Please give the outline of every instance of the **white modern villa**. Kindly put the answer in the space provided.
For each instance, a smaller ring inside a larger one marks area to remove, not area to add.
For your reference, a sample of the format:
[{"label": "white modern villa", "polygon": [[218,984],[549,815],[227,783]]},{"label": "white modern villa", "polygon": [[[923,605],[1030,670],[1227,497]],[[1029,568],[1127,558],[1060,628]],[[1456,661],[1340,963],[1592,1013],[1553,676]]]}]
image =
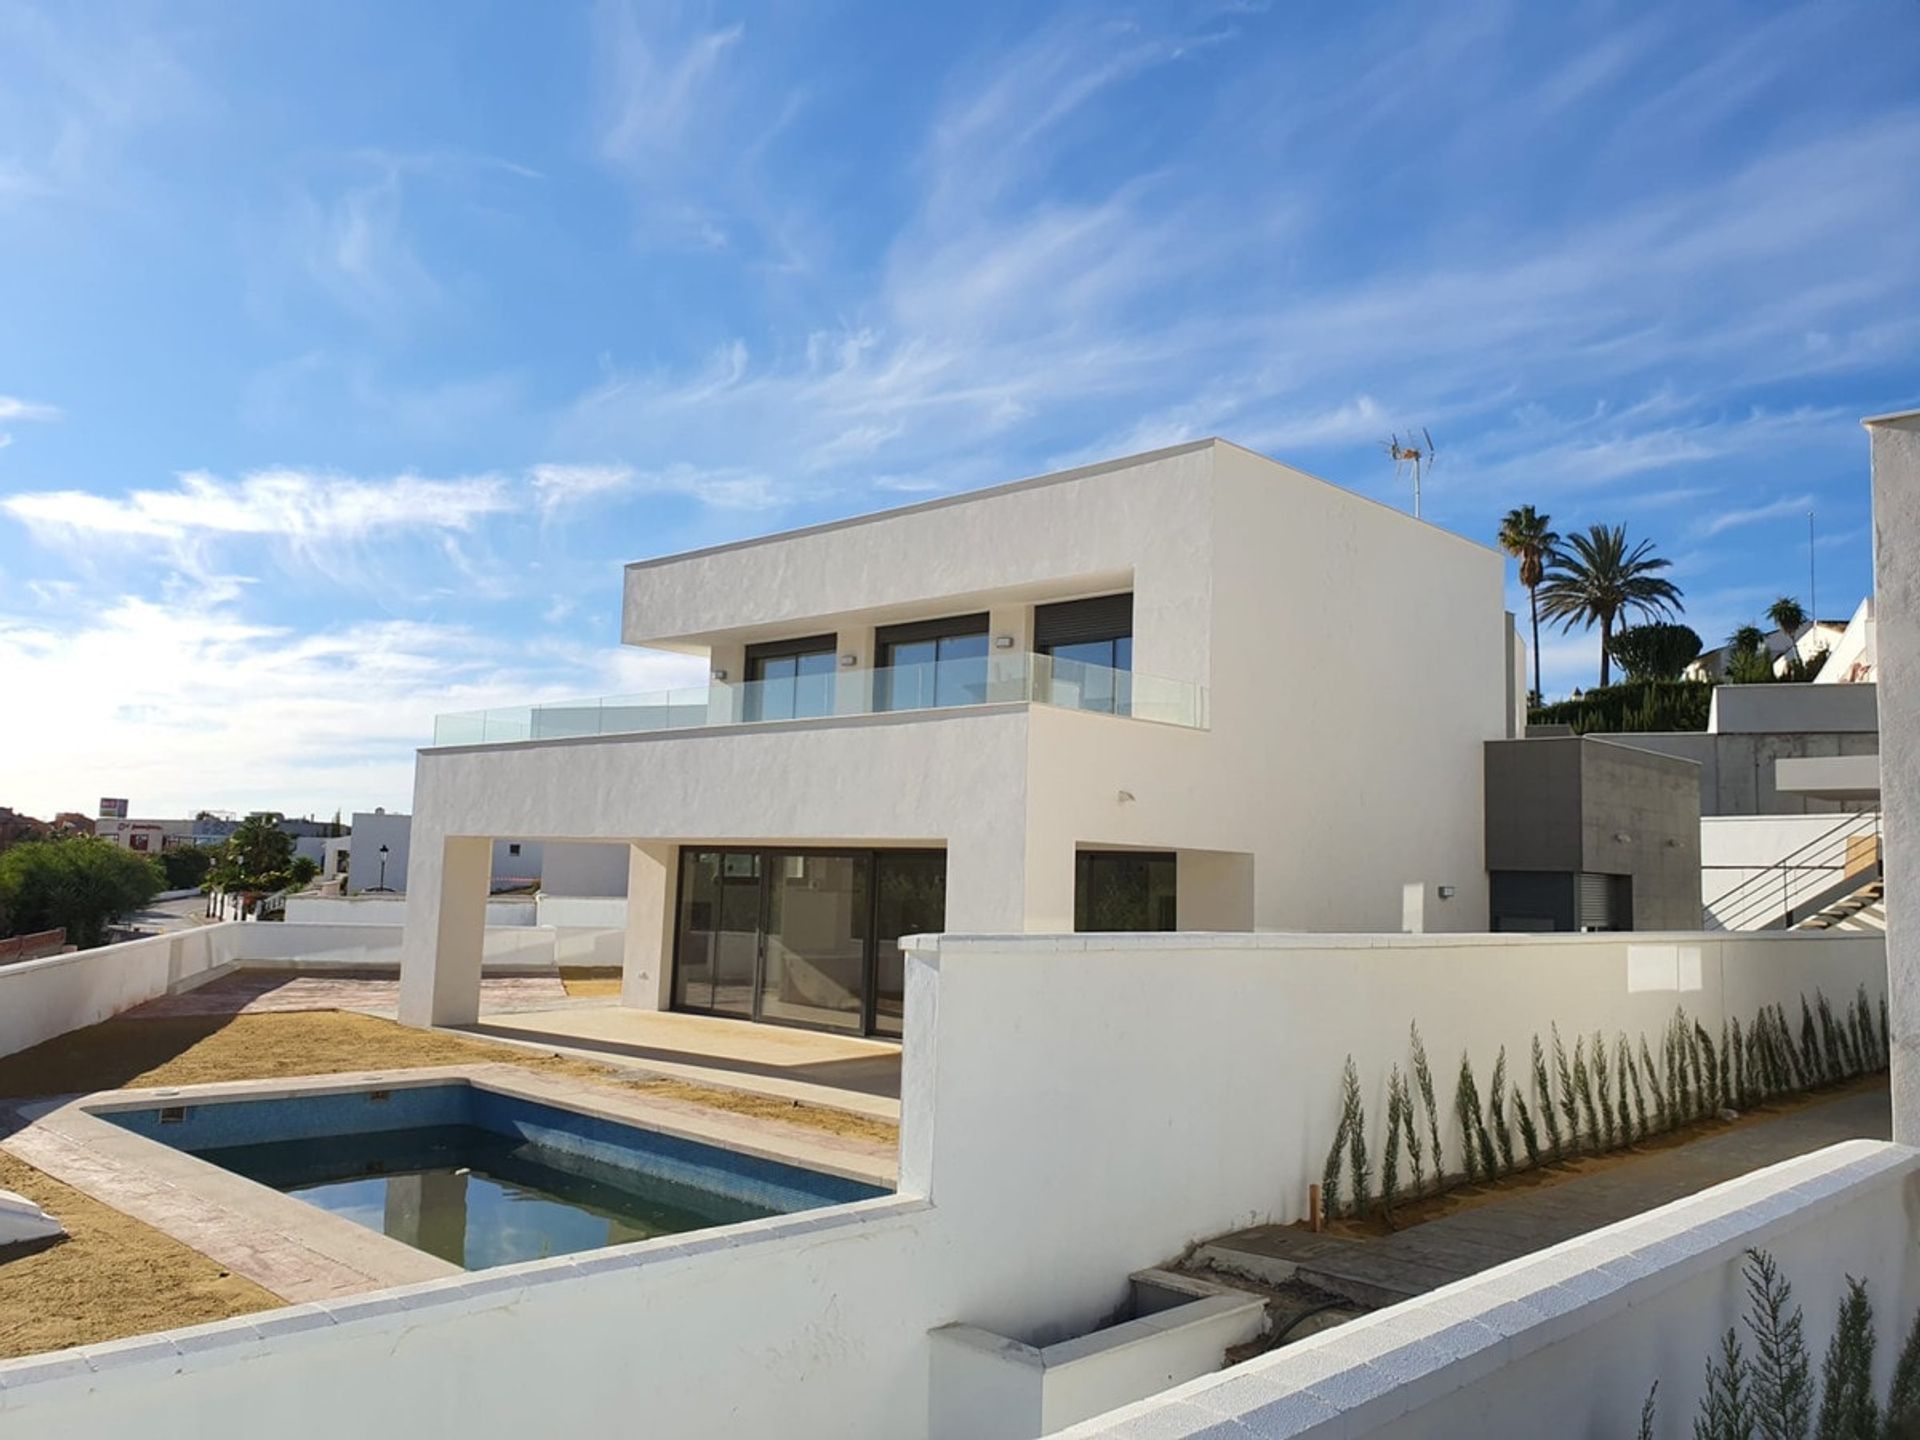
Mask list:
[{"label": "white modern villa", "polygon": [[898,1036],[904,989],[899,937],[925,932],[1474,930],[1486,927],[1480,747],[1514,733],[1523,687],[1497,552],[1221,440],[1210,439],[869,516],[627,566],[623,641],[704,657],[712,682],[702,690],[442,717],[417,769],[403,980],[403,1019],[458,1024],[475,1018],[489,854],[498,836],[630,844],[623,1003]]}]

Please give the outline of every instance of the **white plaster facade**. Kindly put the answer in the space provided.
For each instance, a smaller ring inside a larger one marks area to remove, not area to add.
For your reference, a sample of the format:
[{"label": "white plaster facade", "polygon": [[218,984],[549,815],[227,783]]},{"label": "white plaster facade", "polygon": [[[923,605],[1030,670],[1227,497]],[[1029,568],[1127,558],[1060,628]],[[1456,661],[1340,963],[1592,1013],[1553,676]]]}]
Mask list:
[{"label": "white plaster facade", "polygon": [[1887,885],[1887,935],[1890,1003],[1893,1011],[1892,1087],[1895,1140],[1910,1145],[1920,1140],[1920,410],[1868,419],[1872,464],[1878,670],[1882,718],[1881,789],[1886,831],[1884,871]]},{"label": "white plaster facade", "polygon": [[413,1023],[470,1021],[475,1003],[474,942],[490,838],[505,835],[630,844],[626,1004],[667,1004],[678,849],[690,843],[944,848],[947,929],[986,932],[1072,931],[1077,849],[1175,851],[1182,930],[1397,930],[1408,886],[1423,890],[1423,928],[1455,931],[1485,924],[1480,743],[1509,733],[1515,666],[1498,553],[1226,442],[1210,440],[867,517],[627,567],[622,635],[626,642],[705,655],[714,674],[740,678],[749,643],[832,633],[846,675],[866,676],[880,625],[985,611],[997,665],[1032,650],[1035,603],[1132,592],[1132,672],[1205,691],[1204,724],[1169,724],[1032,702],[1024,691],[964,707],[428,748],[417,765],[403,1013]]}]

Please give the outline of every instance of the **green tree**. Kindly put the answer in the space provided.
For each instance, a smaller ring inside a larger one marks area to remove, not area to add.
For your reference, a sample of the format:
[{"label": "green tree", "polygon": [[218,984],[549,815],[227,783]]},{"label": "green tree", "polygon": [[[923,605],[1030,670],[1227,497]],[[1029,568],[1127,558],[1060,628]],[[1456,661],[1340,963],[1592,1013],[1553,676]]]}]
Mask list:
[{"label": "green tree", "polygon": [[104,943],[108,922],[148,903],[164,886],[163,874],[156,862],[99,838],[85,836],[18,844],[0,854],[0,908],[8,916],[12,934],[23,934],[64,927],[69,942],[86,949]]},{"label": "green tree", "polygon": [[1781,596],[1769,606],[1766,613],[1771,622],[1791,640],[1797,637],[1809,622],[1808,614],[1797,600],[1789,596]]},{"label": "green tree", "polygon": [[1551,516],[1538,513],[1532,505],[1524,505],[1508,512],[1501,522],[1497,539],[1501,549],[1518,561],[1520,582],[1529,594],[1534,672],[1534,693],[1537,704],[1542,696],[1538,592],[1560,538],[1550,527]]},{"label": "green tree", "polygon": [[1630,545],[1624,526],[1592,525],[1584,532],[1571,534],[1563,547],[1556,547],[1541,591],[1542,613],[1550,620],[1560,620],[1563,631],[1601,627],[1600,686],[1611,683],[1611,643],[1616,625],[1625,619],[1662,620],[1677,615],[1682,592],[1674,583],[1657,573],[1670,567],[1670,561],[1653,553],[1650,540]]},{"label": "green tree", "polygon": [[218,854],[215,848],[189,844],[164,849],[159,858],[167,888],[171,890],[195,889],[203,886]]},{"label": "green tree", "polygon": [[1758,625],[1746,624],[1735,630],[1728,639],[1728,652],[1724,668],[1726,680],[1737,684],[1770,683],[1774,678],[1771,655],[1767,652],[1767,635]]},{"label": "green tree", "polygon": [[1614,636],[1610,644],[1613,659],[1619,663],[1630,681],[1678,681],[1685,669],[1701,653],[1702,643],[1700,636],[1688,626],[1672,623],[1649,623],[1623,629]]},{"label": "green tree", "polygon": [[211,874],[213,883],[223,889],[237,891],[275,891],[291,883],[295,847],[293,838],[278,829],[279,815],[266,812],[250,816],[238,826],[222,847]]}]

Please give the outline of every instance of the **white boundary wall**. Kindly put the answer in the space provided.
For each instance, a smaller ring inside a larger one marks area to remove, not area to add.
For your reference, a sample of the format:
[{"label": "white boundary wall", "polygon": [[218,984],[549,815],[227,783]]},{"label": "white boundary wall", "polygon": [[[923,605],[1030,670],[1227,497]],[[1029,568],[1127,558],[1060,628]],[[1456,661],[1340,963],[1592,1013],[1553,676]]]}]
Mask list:
[{"label": "white boundary wall", "polygon": [[[328,966],[398,970],[402,936],[400,925],[284,923],[243,923],[230,921],[6,966],[0,970],[0,1055],[10,1054],[207,979],[224,967],[258,962],[320,969]],[[550,969],[558,965],[602,967],[618,966],[625,937],[622,930],[556,929],[517,925],[488,929],[485,939],[485,963],[489,968]]]},{"label": "white boundary wall", "polygon": [[1875,1392],[1883,1404],[1901,1343],[1920,1299],[1920,1271],[1908,1216],[1920,1198],[1920,1154],[1886,1142],[1851,1141],[1752,1174],[1441,1289],[1059,1433],[1058,1440],[1208,1440],[1228,1434],[1269,1440],[1451,1440],[1458,1436],[1633,1435],[1650,1386],[1658,1380],[1656,1436],[1691,1435],[1710,1350],[1747,1309],[1742,1274],[1748,1247],[1769,1251],[1792,1287],[1817,1378],[1848,1274],[1866,1278],[1876,1326]]},{"label": "white boundary wall", "polygon": [[[399,926],[404,924],[407,903],[405,895],[379,895],[364,892],[350,896],[301,895],[287,897],[285,917],[288,922]],[[524,926],[554,922],[537,920],[536,901],[529,899],[489,900],[486,909],[486,924],[491,927]],[[610,921],[596,919],[595,924],[625,927],[624,897],[614,902],[618,908],[618,918]],[[571,924],[578,923],[569,919],[560,923]]]},{"label": "white boundary wall", "polygon": [[1721,1002],[1743,1014],[1764,999],[1790,1002],[1818,976],[1835,999],[1881,983],[1879,937],[1789,934],[1752,936],[1439,937],[1109,936],[921,939],[909,951],[899,1197],[649,1242],[0,1366],[0,1428],[89,1440],[137,1433],[152,1440],[333,1440],[379,1416],[380,1434],[590,1434],[638,1414],[659,1437],[741,1434],[922,1440],[928,1429],[930,1329],[964,1322],[1034,1345],[1090,1329],[1125,1299],[1129,1276],[1237,1224],[1296,1215],[1329,1141],[1340,1062],[1352,1050],[1374,1101],[1411,1018],[1419,1018],[1446,1092],[1462,1045],[1485,1072],[1499,1043],[1513,1050],[1554,1017],[1589,1028],[1658,1029],[1678,999],[1716,1028]]}]

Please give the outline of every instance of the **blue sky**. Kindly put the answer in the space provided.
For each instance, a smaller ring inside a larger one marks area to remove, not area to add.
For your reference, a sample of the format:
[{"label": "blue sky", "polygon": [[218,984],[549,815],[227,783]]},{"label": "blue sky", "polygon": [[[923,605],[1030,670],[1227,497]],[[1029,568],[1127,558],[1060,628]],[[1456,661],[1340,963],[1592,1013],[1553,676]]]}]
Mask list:
[{"label": "blue sky", "polygon": [[[699,666],[617,646],[621,563],[1218,432],[1383,500],[1407,501],[1380,441],[1425,424],[1441,450],[1426,489],[1428,519],[1485,540],[1507,507],[1530,501],[1564,527],[1618,521],[1657,542],[1710,644],[1783,592],[1806,597],[1808,509],[1817,510],[1820,610],[1847,615],[1870,581],[1864,415],[1915,404],[1920,335],[1920,9],[1911,4],[1463,5],[467,5],[166,3],[21,6],[0,0],[0,685],[0,802],[43,813],[128,794],[138,814],[269,805],[297,812],[408,805],[412,755],[439,710],[687,683]],[[1592,681],[1597,642],[1577,633],[1544,646],[1549,693]]]}]

